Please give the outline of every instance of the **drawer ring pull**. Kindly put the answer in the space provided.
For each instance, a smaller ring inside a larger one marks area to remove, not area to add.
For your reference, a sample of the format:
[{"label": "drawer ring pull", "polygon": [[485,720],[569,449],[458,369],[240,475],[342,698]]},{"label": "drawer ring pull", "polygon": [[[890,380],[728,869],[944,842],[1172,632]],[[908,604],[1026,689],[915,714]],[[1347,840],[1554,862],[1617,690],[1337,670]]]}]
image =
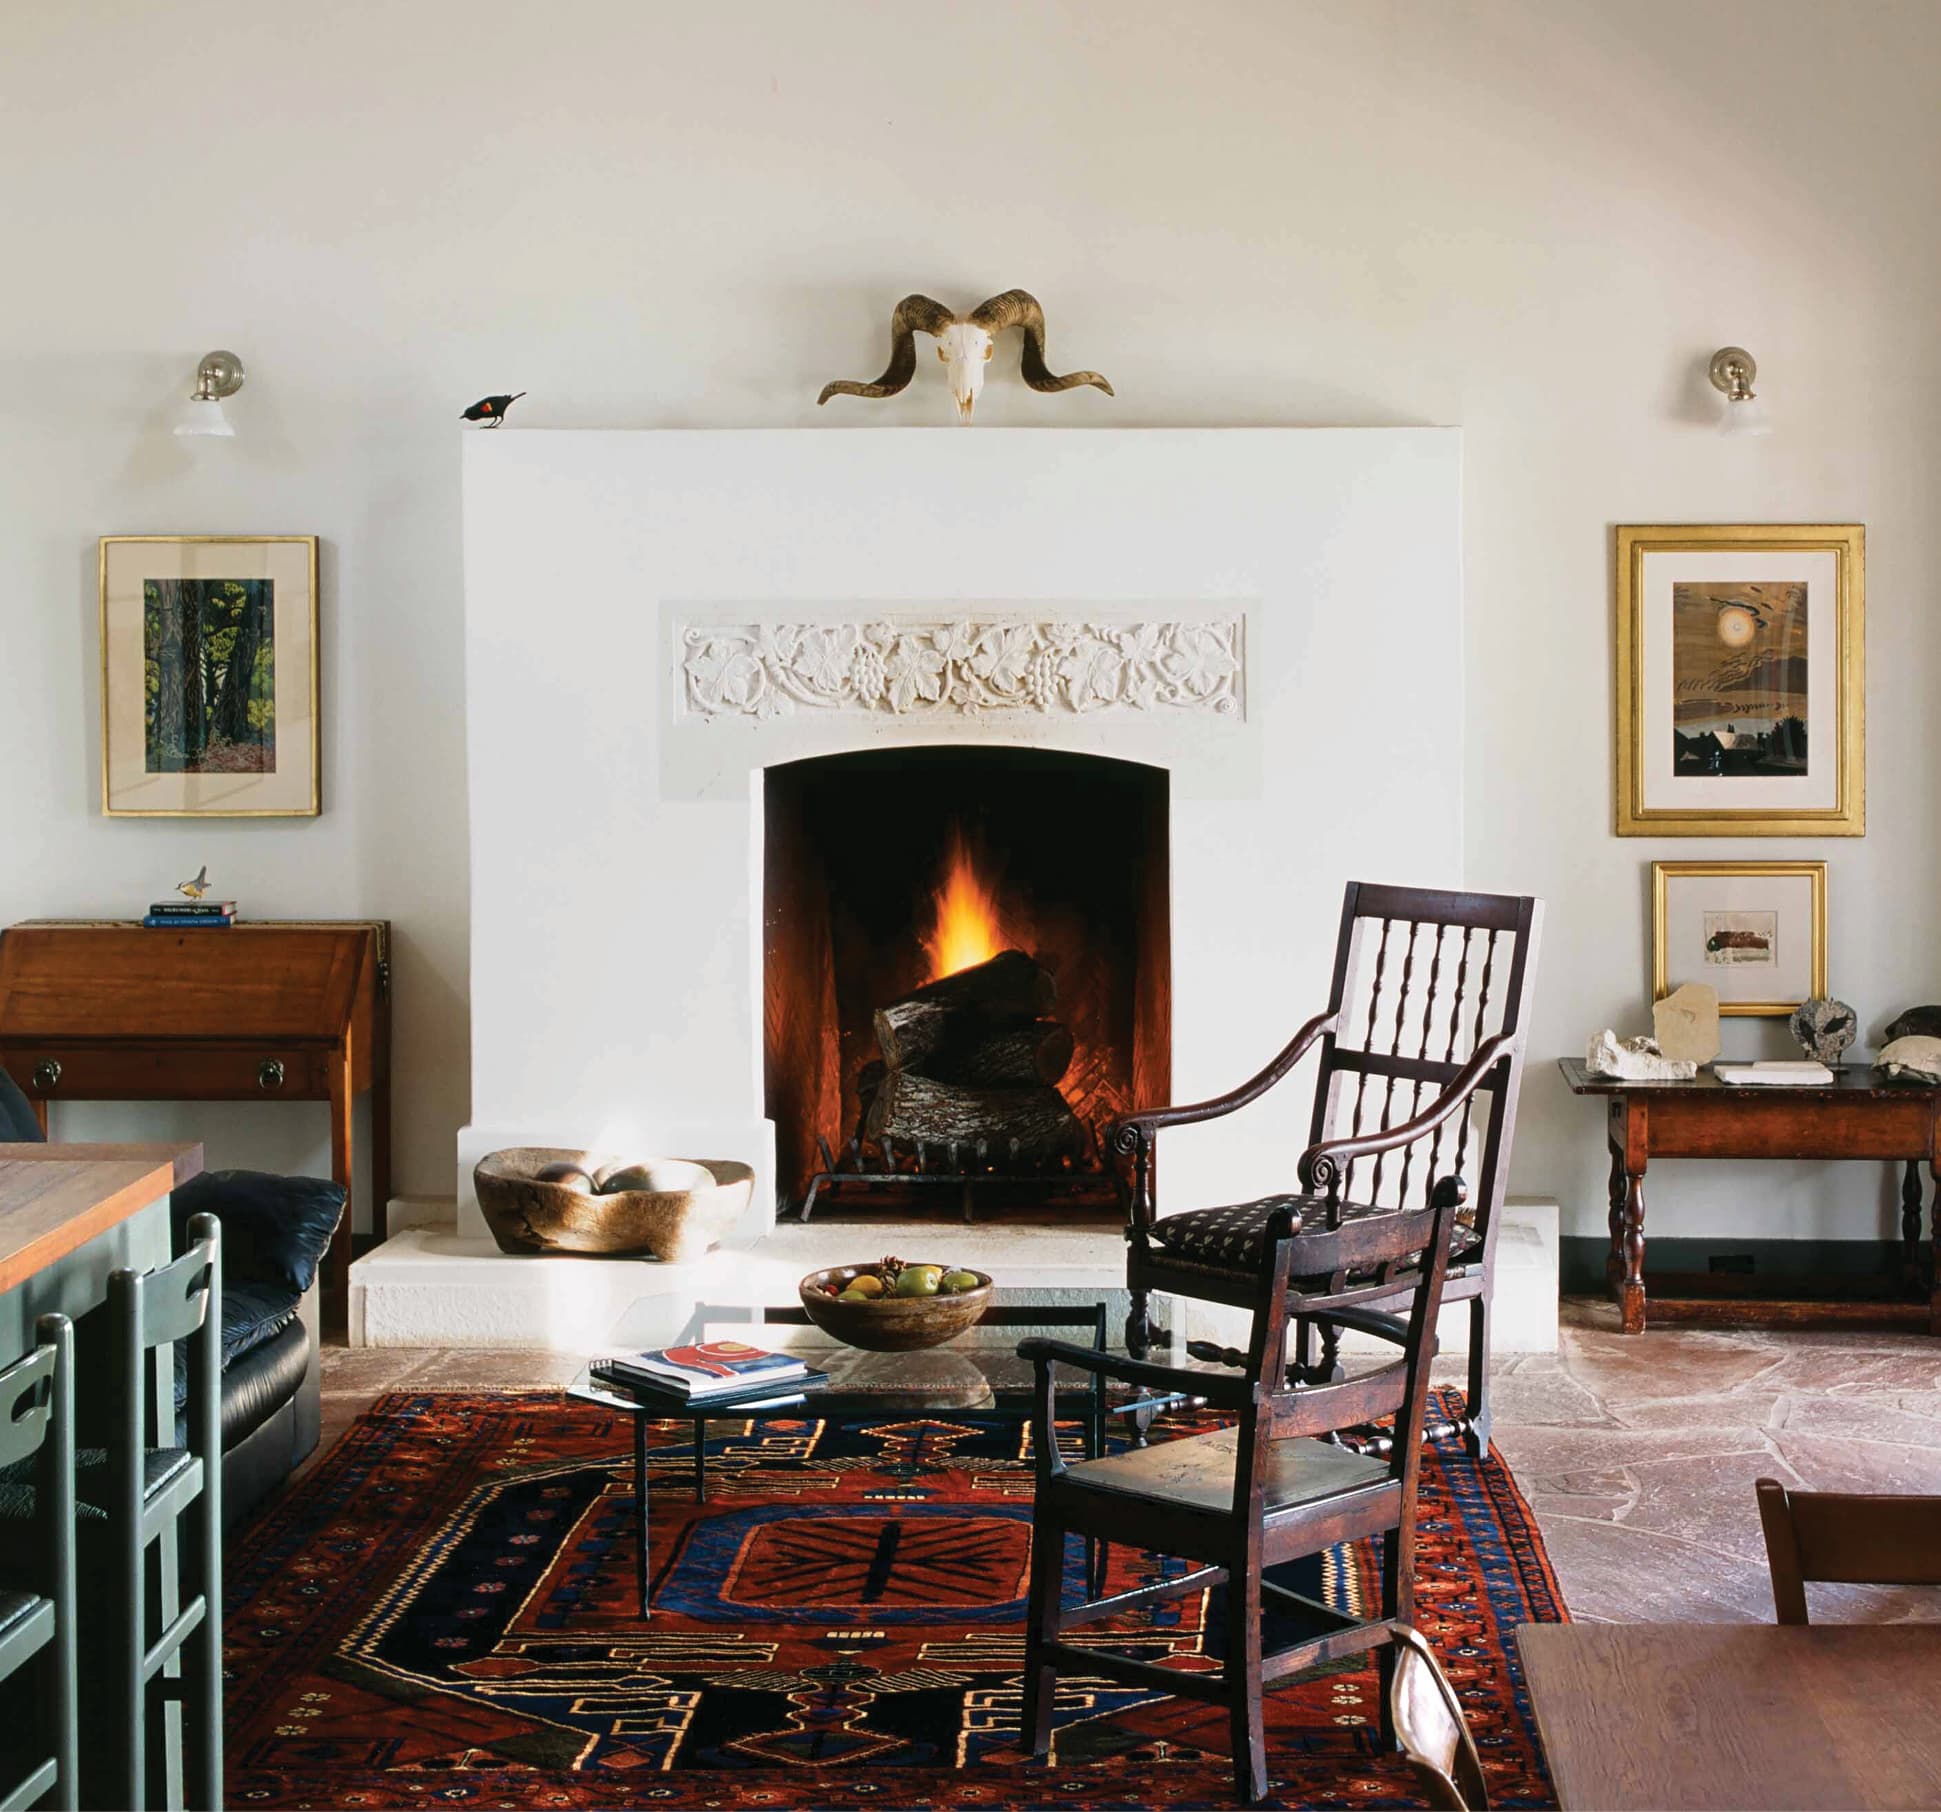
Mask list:
[{"label": "drawer ring pull", "polygon": [[282,1087],[285,1080],[285,1068],[280,1060],[269,1058],[260,1065],[257,1075],[259,1087],[266,1091]]},{"label": "drawer ring pull", "polygon": [[39,1061],[33,1069],[32,1078],[35,1088],[43,1093],[52,1091],[58,1086],[62,1073],[62,1067],[58,1059],[46,1058]]}]

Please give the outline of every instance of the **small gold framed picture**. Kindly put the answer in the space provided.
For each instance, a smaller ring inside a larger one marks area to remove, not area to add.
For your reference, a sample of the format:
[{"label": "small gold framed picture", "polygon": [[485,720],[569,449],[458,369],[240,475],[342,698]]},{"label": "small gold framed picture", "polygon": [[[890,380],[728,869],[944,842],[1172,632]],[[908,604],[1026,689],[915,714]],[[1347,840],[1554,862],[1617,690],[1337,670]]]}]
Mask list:
[{"label": "small gold framed picture", "polygon": [[1865,832],[1864,529],[1859,525],[1619,526],[1616,531],[1617,679],[1617,834],[1688,836],[1860,836]]},{"label": "small gold framed picture", "polygon": [[103,812],[110,816],[314,816],[320,812],[318,541],[314,536],[114,536],[99,542]]},{"label": "small gold framed picture", "polygon": [[1785,1016],[1804,1000],[1827,995],[1827,875],[1825,862],[1670,862],[1652,863],[1654,945],[1653,994],[1658,999],[1687,982],[1701,982],[1717,990],[1722,1016]]}]

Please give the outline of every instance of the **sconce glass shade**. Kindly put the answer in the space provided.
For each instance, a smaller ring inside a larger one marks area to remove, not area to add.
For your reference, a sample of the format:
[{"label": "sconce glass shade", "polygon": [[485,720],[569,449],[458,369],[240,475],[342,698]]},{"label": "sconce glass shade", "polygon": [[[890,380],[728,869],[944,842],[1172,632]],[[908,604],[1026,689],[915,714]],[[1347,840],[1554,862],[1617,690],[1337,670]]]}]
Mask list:
[{"label": "sconce glass shade", "polygon": [[1726,346],[1713,353],[1708,369],[1709,381],[1726,399],[1720,427],[1721,434],[1750,437],[1771,434],[1772,428],[1764,406],[1757,398],[1753,388],[1757,367],[1752,355],[1740,346]]},{"label": "sconce glass shade", "polygon": [[181,416],[173,430],[178,437],[234,437],[235,429],[228,419],[220,401],[212,398],[191,398],[183,406]]},{"label": "sconce glass shade", "polygon": [[1738,438],[1767,436],[1773,432],[1772,420],[1763,402],[1753,395],[1740,400],[1729,400],[1724,408],[1720,429],[1722,435]]}]

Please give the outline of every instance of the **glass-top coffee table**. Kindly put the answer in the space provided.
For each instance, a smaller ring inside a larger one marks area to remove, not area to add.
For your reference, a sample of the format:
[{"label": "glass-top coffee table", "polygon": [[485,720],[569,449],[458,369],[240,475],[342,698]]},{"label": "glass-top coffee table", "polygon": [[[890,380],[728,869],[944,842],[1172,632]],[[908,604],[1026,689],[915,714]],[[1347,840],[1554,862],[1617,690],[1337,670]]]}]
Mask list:
[{"label": "glass-top coffee table", "polygon": [[[904,1353],[874,1353],[831,1343],[798,1303],[757,1308],[697,1307],[688,1339],[731,1337],[758,1346],[797,1352],[812,1369],[827,1372],[827,1380],[804,1388],[756,1390],[739,1397],[688,1406],[581,1371],[567,1388],[567,1396],[629,1414],[632,1419],[638,1615],[650,1617],[648,1571],[649,1485],[646,1426],[653,1421],[689,1422],[693,1430],[692,1486],[697,1503],[707,1500],[706,1425],[711,1421],[828,1421],[957,1413],[1027,1420],[1033,1404],[1034,1366],[1015,1352],[1019,1341],[1035,1332],[1123,1355],[1123,1345],[1110,1324],[1123,1321],[1097,1290],[1038,1289],[1015,1292],[1032,1300],[999,1302],[969,1331],[943,1347]],[[1056,1367],[1053,1376],[1061,1419],[1079,1424],[1085,1458],[1104,1453],[1109,1417],[1131,1417],[1137,1436],[1157,1412],[1197,1401],[1185,1392],[1108,1393],[1104,1378]],[[1088,1551],[1088,1572],[1103,1566],[1102,1553]]]}]

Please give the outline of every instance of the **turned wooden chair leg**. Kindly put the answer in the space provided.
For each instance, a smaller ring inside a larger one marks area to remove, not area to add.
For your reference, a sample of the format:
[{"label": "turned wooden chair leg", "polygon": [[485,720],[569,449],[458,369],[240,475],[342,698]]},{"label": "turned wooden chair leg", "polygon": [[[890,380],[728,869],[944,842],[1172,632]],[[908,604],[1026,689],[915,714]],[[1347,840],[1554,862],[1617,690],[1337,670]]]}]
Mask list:
[{"label": "turned wooden chair leg", "polygon": [[1062,1584],[1065,1536],[1062,1528],[1039,1520],[1033,1527],[1023,1680],[1020,1741],[1027,1754],[1037,1759],[1048,1756],[1052,1736],[1056,1678],[1056,1665],[1045,1656],[1045,1644],[1057,1640],[1062,1624]]},{"label": "turned wooden chair leg", "polygon": [[1490,1447],[1491,1430],[1489,1369],[1491,1312],[1490,1287],[1486,1282],[1484,1293],[1471,1300],[1469,1324],[1469,1358],[1466,1396],[1467,1426],[1464,1436],[1465,1446],[1471,1458],[1486,1458]]},{"label": "turned wooden chair leg", "polygon": [[[1391,1624],[1413,1624],[1412,1580],[1413,1544],[1409,1529],[1392,1529],[1382,1536],[1382,1617]],[[1394,1718],[1393,1689],[1399,1658],[1398,1642],[1393,1637],[1377,1651],[1379,1694],[1379,1738],[1384,1751],[1394,1751],[1399,1745]]]},{"label": "turned wooden chair leg", "polygon": [[1236,1796],[1245,1804],[1256,1805],[1267,1796],[1268,1784],[1264,1737],[1262,1620],[1258,1566],[1232,1568],[1228,1584],[1228,1632],[1226,1680]]}]

